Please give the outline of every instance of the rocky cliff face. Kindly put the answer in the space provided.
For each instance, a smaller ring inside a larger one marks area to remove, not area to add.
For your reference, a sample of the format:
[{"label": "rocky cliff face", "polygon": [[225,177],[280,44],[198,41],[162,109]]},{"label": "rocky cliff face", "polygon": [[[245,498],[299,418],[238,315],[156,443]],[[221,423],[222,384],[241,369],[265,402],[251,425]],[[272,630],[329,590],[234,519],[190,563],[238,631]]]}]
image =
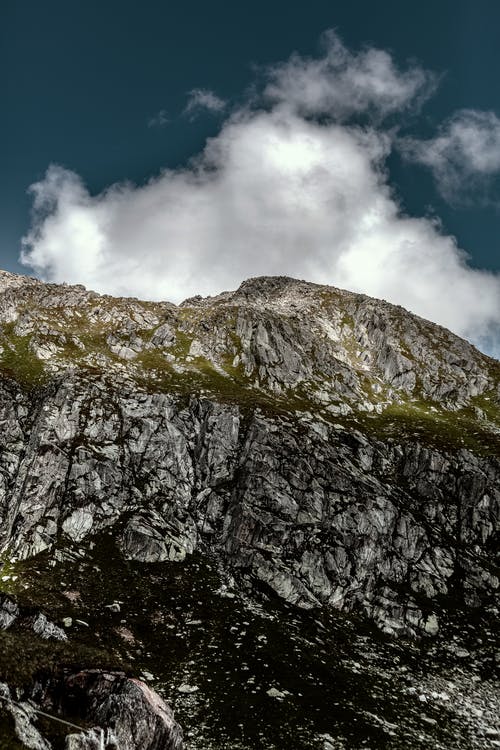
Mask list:
[{"label": "rocky cliff face", "polygon": [[195,553],[214,557],[247,597],[276,596],[300,609],[352,612],[368,616],[386,635],[428,639],[438,636],[451,611],[495,611],[499,604],[500,434],[500,365],[451,333],[387,303],[351,293],[285,278],[247,280],[237,291],[206,299],[194,298],[178,306],[103,297],[79,287],[54,286],[4,273],[0,279],[0,418],[2,426],[0,461],[0,547],[4,553],[4,589],[19,594],[24,562],[42,553],[56,565],[96,538],[111,533],[125,562],[171,565]]}]

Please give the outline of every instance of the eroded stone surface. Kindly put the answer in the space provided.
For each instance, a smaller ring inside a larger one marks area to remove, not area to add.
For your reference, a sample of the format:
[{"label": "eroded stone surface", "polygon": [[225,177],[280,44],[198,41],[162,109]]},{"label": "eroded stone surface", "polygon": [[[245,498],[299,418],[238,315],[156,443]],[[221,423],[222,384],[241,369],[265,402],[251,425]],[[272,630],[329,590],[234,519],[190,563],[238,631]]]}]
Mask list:
[{"label": "eroded stone surface", "polygon": [[[109,298],[78,287],[54,286],[5,274],[0,277],[0,424],[0,549],[7,559],[24,559],[50,548],[63,560],[66,548],[108,531],[118,538],[125,559],[147,563],[180,562],[197,550],[213,555],[246,591],[266,590],[305,610],[321,607],[366,614],[388,635],[438,637],[445,607],[474,608],[499,606],[498,539],[500,511],[499,412],[499,365],[447,331],[380,300],[286,278],[250,279],[236,291],[205,299],[193,298],[180,306]],[[158,727],[168,725],[168,713],[140,682],[120,682],[119,699],[105,698],[102,719],[118,718],[113,731],[122,731],[126,749],[163,746]],[[20,617],[14,602],[0,603],[0,627],[10,627]],[[133,726],[129,706],[148,707],[146,723]],[[57,638],[41,614],[31,624]],[[90,747],[91,735],[72,738],[77,747]],[[85,681],[86,695],[91,698],[93,685]]]},{"label": "eroded stone surface", "polygon": [[[77,710],[85,720],[93,722],[104,731],[109,748],[114,746],[122,750],[183,750],[182,731],[174,719],[172,711],[162,699],[142,681],[125,677],[123,674],[106,672],[95,670],[88,670],[64,677],[63,686],[56,685],[50,686],[45,700],[50,705],[52,700],[59,700],[59,707],[66,711]],[[67,742],[69,748],[93,748],[94,738],[91,731],[71,736]]]},{"label": "eroded stone surface", "polygon": [[[83,361],[69,369],[63,356],[50,359],[58,371],[41,390],[25,390],[9,379],[0,382],[0,419],[4,428],[0,458],[0,547],[24,558],[53,546],[57,538],[77,542],[112,526],[118,530],[126,558],[152,562],[181,559],[204,545],[216,550],[230,566],[247,573],[299,607],[329,606],[368,613],[387,633],[437,633],[440,624],[435,599],[449,594],[474,607],[497,596],[499,581],[491,565],[497,541],[500,498],[498,458],[462,448],[460,435],[450,450],[409,435],[378,438],[372,422],[390,404],[403,404],[414,392],[449,409],[435,417],[436,430],[447,433],[455,423],[443,421],[481,393],[496,402],[498,366],[461,339],[394,306],[359,295],[284,278],[248,280],[237,291],[214,298],[190,300],[180,307],[101,297],[80,287],[60,287],[16,279],[0,296],[5,321],[17,310],[17,336],[30,331],[37,341],[68,339],[62,323],[85,316],[82,336],[99,324],[104,347],[127,344],[137,352],[172,346],[181,377],[204,363],[220,378],[230,351],[256,397],[248,402],[248,389],[230,399],[188,391],[139,385],[136,370],[86,371]],[[283,409],[283,389],[302,394],[307,385],[310,410]],[[376,414],[365,422],[332,422],[356,410]],[[280,396],[276,406],[257,407],[262,389]],[[494,437],[496,426],[471,412]],[[433,423],[432,401],[427,401],[426,420]]]},{"label": "eroded stone surface", "polygon": [[[73,377],[43,395],[42,406],[34,405],[26,420],[6,420],[7,444],[30,426],[28,439],[2,455],[13,466],[3,491],[1,536],[4,547],[25,558],[55,544],[57,537],[79,540],[126,520],[120,533],[126,557],[149,562],[180,560],[201,545],[213,546],[234,568],[249,572],[289,601],[304,607],[328,605],[347,610],[362,608],[388,632],[435,632],[439,622],[432,606],[436,597],[452,594],[473,607],[497,595],[498,579],[491,568],[491,551],[495,548],[500,505],[499,460],[462,450],[449,454],[415,442],[384,442],[310,418],[297,424],[293,419],[255,413],[242,427],[239,407],[193,398],[185,407],[172,396],[111,390],[103,381],[92,382]],[[12,402],[3,394],[10,411]]]}]

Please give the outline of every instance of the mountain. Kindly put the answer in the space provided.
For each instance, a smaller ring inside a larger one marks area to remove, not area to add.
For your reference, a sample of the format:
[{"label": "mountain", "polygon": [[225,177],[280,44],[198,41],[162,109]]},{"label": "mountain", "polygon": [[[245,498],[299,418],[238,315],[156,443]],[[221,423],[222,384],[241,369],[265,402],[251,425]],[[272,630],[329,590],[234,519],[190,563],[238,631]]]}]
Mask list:
[{"label": "mountain", "polygon": [[[0,456],[0,547],[2,555],[0,620],[6,627],[0,673],[6,688],[59,714],[113,727],[122,749],[180,747],[180,733],[166,704],[160,709],[173,738],[152,729],[151,706],[164,699],[175,708],[189,748],[344,748],[488,748],[500,745],[499,694],[494,680],[499,661],[500,365],[452,333],[384,301],[284,277],[249,279],[237,291],[175,305],[101,296],[80,286],[58,286],[3,272],[0,276],[0,406],[3,437]],[[145,725],[140,741],[123,728],[131,691],[142,706]],[[105,716],[96,713],[94,696],[118,679],[117,698]],[[48,747],[64,747],[49,723],[36,730]],[[5,737],[23,734],[12,712],[4,718]],[[77,694],[86,707],[82,714],[60,697]],[[67,747],[94,748],[89,733],[75,740]]]}]

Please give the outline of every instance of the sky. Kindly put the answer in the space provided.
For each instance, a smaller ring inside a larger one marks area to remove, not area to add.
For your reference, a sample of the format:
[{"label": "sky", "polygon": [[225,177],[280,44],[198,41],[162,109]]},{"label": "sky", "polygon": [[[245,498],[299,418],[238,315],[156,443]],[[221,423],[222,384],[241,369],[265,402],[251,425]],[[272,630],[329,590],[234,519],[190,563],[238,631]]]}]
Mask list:
[{"label": "sky", "polygon": [[253,4],[111,0],[3,0],[0,11],[0,80],[3,108],[0,124],[0,265],[7,270],[35,275],[45,280],[82,284],[101,292],[178,302],[194,294],[214,294],[237,286],[246,277],[264,274],[284,274],[359,291],[395,302],[466,337],[496,357],[500,352],[500,88],[496,82],[500,53],[500,6],[495,0],[462,0],[413,3],[360,1],[343,2],[256,0]]}]

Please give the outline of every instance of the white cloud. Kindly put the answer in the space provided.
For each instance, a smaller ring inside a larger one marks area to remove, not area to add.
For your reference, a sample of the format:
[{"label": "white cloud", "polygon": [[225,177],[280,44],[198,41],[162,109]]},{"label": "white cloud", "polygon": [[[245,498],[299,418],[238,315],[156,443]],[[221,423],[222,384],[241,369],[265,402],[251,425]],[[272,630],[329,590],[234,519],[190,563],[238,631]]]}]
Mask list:
[{"label": "white cloud", "polygon": [[190,91],[188,95],[188,102],[185,108],[184,113],[194,116],[204,110],[213,113],[222,113],[226,107],[226,102],[210,90],[197,88]]},{"label": "white cloud", "polygon": [[432,93],[437,83],[436,76],[415,65],[404,71],[398,70],[389,54],[381,49],[367,48],[356,54],[349,51],[333,30],[324,35],[325,52],[321,58],[304,58],[296,54],[287,61],[275,66],[268,71],[268,81],[264,94],[272,103],[281,103],[305,116],[327,114],[341,121],[353,115],[367,112],[380,118],[410,107],[414,108]]},{"label": "white cloud", "polygon": [[148,127],[152,128],[153,127],[162,127],[166,125],[171,121],[165,109],[162,109],[154,116],[149,119],[148,123]]},{"label": "white cloud", "polygon": [[[453,238],[442,234],[436,221],[402,215],[389,184],[384,162],[392,147],[391,136],[373,125],[361,128],[334,118],[335,111],[343,114],[350,108],[347,88],[343,105],[339,88],[330,107],[332,117],[316,120],[305,116],[294,95],[276,94],[265,110],[248,106],[234,113],[224,122],[219,135],[208,141],[205,150],[184,169],[166,170],[144,186],[116,185],[99,195],[90,196],[77,174],[52,165],[43,180],[32,187],[35,211],[32,229],[24,240],[23,261],[45,280],[79,282],[106,293],[178,301],[194,294],[212,294],[235,287],[246,277],[264,274],[286,274],[347,288],[390,300],[476,340],[492,331],[500,320],[500,277],[471,268]],[[391,59],[368,50],[355,57],[349,53],[343,69],[345,79],[363,69],[365,112],[373,109],[387,69],[399,83],[413,79],[409,72],[399,73]],[[318,76],[310,61],[303,64],[312,88]],[[410,95],[398,95],[401,108],[410,105]],[[270,73],[270,85],[277,85],[276,67]],[[397,105],[385,103],[377,109],[386,112]],[[296,70],[300,58],[294,56],[289,63]],[[285,66],[280,66],[279,79],[285,78]],[[382,101],[395,101],[383,94]]]},{"label": "white cloud", "polygon": [[423,164],[431,169],[441,194],[449,201],[470,201],[474,194],[474,187],[486,188],[493,175],[500,173],[500,120],[494,113],[474,110],[461,110],[453,115],[440,129],[437,137],[427,140],[409,138],[402,140],[400,146],[403,153],[409,160]]}]

